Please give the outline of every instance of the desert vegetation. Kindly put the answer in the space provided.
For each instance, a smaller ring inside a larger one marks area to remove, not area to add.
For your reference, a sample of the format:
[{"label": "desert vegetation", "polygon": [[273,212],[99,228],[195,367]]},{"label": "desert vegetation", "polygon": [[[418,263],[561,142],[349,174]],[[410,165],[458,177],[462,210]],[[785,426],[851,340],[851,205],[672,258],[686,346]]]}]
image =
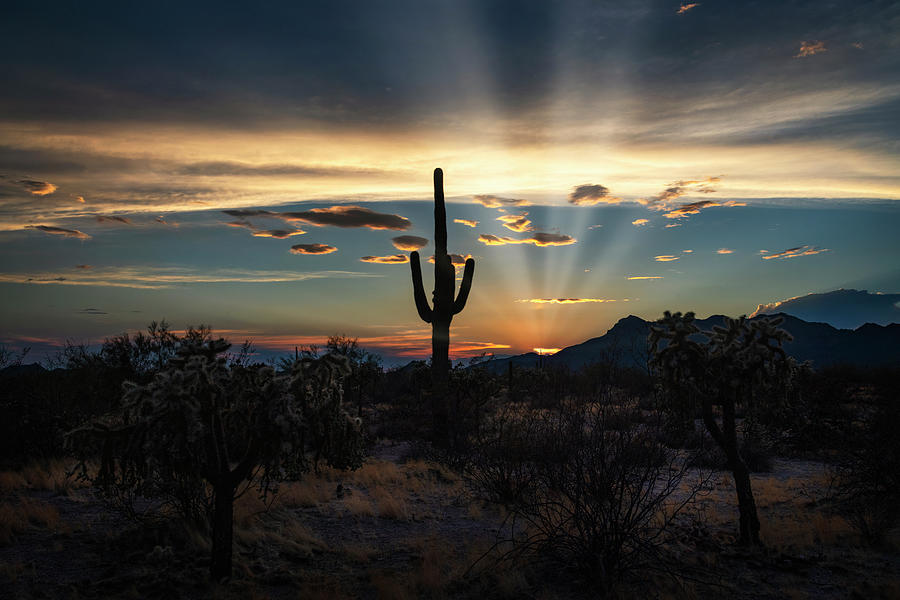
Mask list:
[{"label": "desert vegetation", "polygon": [[[844,597],[847,591],[866,597],[896,597],[898,590],[898,503],[897,370],[815,369],[796,363],[778,349],[786,335],[774,321],[729,320],[721,330],[698,332],[689,314],[665,314],[648,333],[648,369],[625,368],[612,357],[576,371],[555,367],[491,369],[489,358],[450,367],[437,378],[427,361],[386,370],[352,338],[339,335],[270,363],[258,362],[249,343],[234,350],[205,326],[174,334],[165,322],[151,324],[145,333],[112,337],[95,350],[70,344],[45,369],[23,365],[12,356],[0,387],[3,463],[0,467],[0,591],[15,598],[59,596],[397,598],[440,597],[537,598],[600,597]],[[450,422],[436,431],[435,412]]]}]

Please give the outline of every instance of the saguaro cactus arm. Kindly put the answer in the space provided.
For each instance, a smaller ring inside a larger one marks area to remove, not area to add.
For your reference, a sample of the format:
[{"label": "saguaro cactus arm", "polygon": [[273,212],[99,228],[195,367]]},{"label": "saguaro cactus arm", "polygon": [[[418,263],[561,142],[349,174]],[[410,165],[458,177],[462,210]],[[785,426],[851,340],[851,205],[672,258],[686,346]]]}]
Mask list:
[{"label": "saguaro cactus arm", "polygon": [[425,323],[431,323],[433,314],[428,302],[424,287],[419,254],[417,251],[413,251],[410,256],[410,261],[414,292],[414,298],[417,310],[420,317]]},{"label": "saguaro cactus arm", "polygon": [[469,293],[471,289],[472,282],[474,271],[475,263],[474,259],[470,258],[466,260],[466,261],[458,295],[453,305],[453,315],[457,314],[463,310],[466,304]]}]

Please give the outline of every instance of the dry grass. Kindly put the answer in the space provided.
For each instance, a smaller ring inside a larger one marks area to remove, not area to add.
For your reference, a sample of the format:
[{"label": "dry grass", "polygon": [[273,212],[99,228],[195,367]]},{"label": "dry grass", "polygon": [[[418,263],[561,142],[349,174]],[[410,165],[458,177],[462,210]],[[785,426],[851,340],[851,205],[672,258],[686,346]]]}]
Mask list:
[{"label": "dry grass", "polygon": [[409,520],[410,516],[408,506],[405,500],[398,492],[398,490],[391,490],[381,487],[377,487],[373,490],[372,495],[376,504],[376,512],[379,517],[384,518],[404,521]]},{"label": "dry grass", "polygon": [[0,474],[0,493],[9,494],[10,492],[25,489],[28,485],[26,480],[22,473],[15,471],[2,471]]},{"label": "dry grass", "polygon": [[0,545],[7,545],[14,541],[16,535],[24,532],[33,526],[41,528],[54,528],[59,525],[60,517],[58,509],[49,503],[36,499],[19,497],[16,501],[8,501],[0,503]]},{"label": "dry grass", "polygon": [[419,597],[415,590],[411,590],[407,587],[408,577],[405,575],[393,572],[375,572],[370,575],[370,583],[376,592],[378,600],[413,600]]},{"label": "dry grass", "polygon": [[372,559],[378,555],[378,550],[375,548],[365,544],[358,543],[354,544],[345,544],[340,551],[352,561],[358,563],[365,564],[369,563]]},{"label": "dry grass", "polygon": [[342,501],[344,507],[349,514],[358,517],[370,517],[376,515],[371,501],[361,491],[357,491],[347,496]]},{"label": "dry grass", "polygon": [[306,508],[312,508],[328,502],[333,496],[334,485],[329,481],[315,477],[309,477],[299,482],[292,482],[281,485],[276,496],[275,504],[289,508],[301,507]]}]

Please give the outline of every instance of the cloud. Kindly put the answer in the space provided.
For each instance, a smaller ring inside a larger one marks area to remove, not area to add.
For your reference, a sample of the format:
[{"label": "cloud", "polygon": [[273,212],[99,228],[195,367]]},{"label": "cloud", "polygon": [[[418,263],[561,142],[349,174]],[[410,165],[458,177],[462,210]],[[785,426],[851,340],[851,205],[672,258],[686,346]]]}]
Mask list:
[{"label": "cloud", "polygon": [[311,244],[298,244],[291,247],[290,252],[293,254],[316,255],[332,253],[338,250],[336,247],[325,244],[317,243],[313,243]]},{"label": "cloud", "polygon": [[29,179],[24,179],[16,181],[16,183],[20,184],[24,189],[33,195],[44,196],[52,194],[58,189],[56,185],[46,181],[33,180]]},{"label": "cloud", "polygon": [[670,255],[660,255],[654,257],[654,260],[658,262],[669,262],[679,260],[680,256]]},{"label": "cloud", "polygon": [[734,252],[732,249],[726,248],[719,248],[716,252],[721,255],[730,254]]},{"label": "cloud", "polygon": [[811,246],[804,245],[799,247],[790,248],[786,250],[776,253],[771,253],[766,250],[761,250],[760,253],[764,260],[789,258],[814,255],[820,253],[829,251],[829,249],[822,249]]},{"label": "cloud", "polygon": [[174,227],[179,227],[179,223],[175,222],[170,222],[162,215],[155,217],[154,221],[163,225]]},{"label": "cloud", "polygon": [[679,227],[683,224],[679,223],[671,223],[666,225],[665,224],[665,228],[670,228]]},{"label": "cloud", "polygon": [[501,221],[506,228],[516,232],[527,232],[533,229],[531,221],[527,217],[528,213],[527,212],[520,215],[514,215],[506,214],[499,217],[495,220]]},{"label": "cloud", "polygon": [[697,3],[688,3],[686,4],[681,4],[676,14],[684,14],[700,5]]},{"label": "cloud", "polygon": [[746,203],[737,201],[727,201],[723,203],[710,200],[703,200],[684,204],[664,214],[665,218],[673,219],[682,218],[690,215],[697,214],[703,209],[711,207],[733,207],[746,206]]},{"label": "cloud", "polygon": [[687,250],[682,250],[683,253],[691,253],[694,251],[691,249],[685,249]]},{"label": "cloud", "polygon": [[143,289],[159,289],[170,288],[176,285],[189,285],[209,283],[244,283],[242,284],[296,282],[317,279],[382,277],[376,274],[350,271],[315,271],[311,272],[231,269],[198,269],[191,267],[141,267],[99,267],[87,269],[79,268],[62,272],[47,272],[31,274],[0,273],[0,282],[7,283],[34,284],[48,284],[97,287],[113,287]]},{"label": "cloud", "polygon": [[[470,254],[464,255],[450,253],[449,256],[451,260],[451,264],[455,267],[460,267],[464,266],[467,260],[474,257]],[[434,255],[429,257],[428,262],[433,264],[435,262]]]},{"label": "cloud", "polygon": [[80,314],[91,315],[104,315],[108,314],[108,313],[99,309],[93,308],[85,308],[76,312]]},{"label": "cloud", "polygon": [[520,299],[516,301],[522,303],[545,304],[568,304],[591,303],[603,303],[616,302],[616,299],[584,298],[533,298],[531,299]]},{"label": "cloud", "polygon": [[798,58],[807,57],[826,52],[827,50],[823,41],[802,41],[798,53],[793,58]]},{"label": "cloud", "polygon": [[560,234],[537,232],[530,237],[519,239],[511,238],[503,236],[497,236],[490,234],[483,234],[479,235],[478,241],[488,245],[527,244],[532,244],[538,246],[558,246],[574,244],[578,241],[571,236]]},{"label": "cloud", "polygon": [[691,193],[712,193],[716,191],[711,185],[721,182],[721,177],[706,177],[708,178],[697,180],[683,180],[672,183],[665,190],[654,196],[643,200],[644,203],[658,210],[666,210],[671,207],[674,201],[684,195]]},{"label": "cloud", "polygon": [[236,217],[240,219],[244,219],[250,217],[258,217],[258,216],[279,218],[279,213],[271,211],[259,209],[229,209],[221,211],[230,216]]},{"label": "cloud", "polygon": [[454,223],[457,223],[465,225],[472,228],[476,227],[479,223],[480,222],[476,220],[460,219],[454,219]]},{"label": "cloud", "polygon": [[80,264],[75,266],[78,269],[92,269],[93,267],[92,265],[86,264]]},{"label": "cloud", "polygon": [[369,169],[350,167],[336,167],[288,164],[255,164],[233,161],[209,161],[186,164],[177,168],[175,172],[182,175],[213,176],[336,176],[368,175],[385,172],[375,169]]},{"label": "cloud", "polygon": [[305,231],[298,229],[290,230],[273,229],[269,230],[253,230],[252,235],[256,237],[266,237],[278,239],[285,239],[292,236],[305,234]]},{"label": "cloud", "polygon": [[647,219],[642,218],[640,219],[633,220],[631,224],[638,227],[646,225],[650,221]]},{"label": "cloud", "polygon": [[626,279],[629,280],[653,280],[662,279],[662,276],[627,276]]},{"label": "cloud", "polygon": [[569,195],[568,200],[572,205],[587,206],[594,205],[599,203],[614,204],[621,202],[621,198],[611,196],[609,189],[605,186],[598,184],[585,184],[576,187]]},{"label": "cloud", "polygon": [[382,264],[403,264],[409,262],[409,257],[404,254],[395,254],[397,255],[381,256],[364,256],[359,259],[363,262]]},{"label": "cloud", "polygon": [[496,208],[518,206],[524,206],[529,205],[529,202],[523,199],[516,199],[499,197],[494,195],[474,195],[473,199],[484,206],[490,208]]},{"label": "cloud", "polygon": [[596,225],[589,226],[588,229],[590,230],[602,228],[604,226],[601,224],[594,224]]},{"label": "cloud", "polygon": [[84,240],[91,239],[91,236],[78,230],[68,229],[52,226],[39,225],[37,226],[28,225],[24,229],[33,229],[41,231],[48,234],[59,235],[66,237],[71,237]]},{"label": "cloud", "polygon": [[129,224],[133,223],[128,218],[120,216],[114,216],[97,215],[95,218],[96,222],[101,223],[108,223],[115,222],[125,224]]},{"label": "cloud", "polygon": [[296,220],[317,226],[334,226],[344,228],[354,228],[363,227],[375,230],[406,230],[411,226],[411,222],[404,217],[394,214],[379,213],[363,207],[338,205],[327,208],[316,208],[305,211],[275,213],[271,215],[288,220]]},{"label": "cloud", "polygon": [[85,203],[85,200],[83,196],[75,196],[75,200],[80,203]]},{"label": "cloud", "polygon": [[428,244],[428,239],[422,237],[410,235],[402,235],[400,236],[393,237],[391,241],[395,248],[404,251],[414,251],[420,249]]}]

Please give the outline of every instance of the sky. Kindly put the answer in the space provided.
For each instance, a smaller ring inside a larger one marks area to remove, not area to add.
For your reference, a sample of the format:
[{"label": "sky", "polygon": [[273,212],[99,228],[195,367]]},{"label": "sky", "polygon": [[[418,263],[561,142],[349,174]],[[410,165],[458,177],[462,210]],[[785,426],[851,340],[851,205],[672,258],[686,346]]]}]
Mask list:
[{"label": "sky", "polygon": [[758,305],[841,288],[900,293],[900,5],[894,2],[676,2],[396,0],[240,3],[30,2],[7,6],[0,24],[0,342],[11,348],[32,347],[34,359],[49,355],[67,341],[91,344],[164,318],[177,330],[204,323],[237,344],[248,338],[264,353],[283,352],[339,334],[349,335],[393,365],[430,354],[430,325],[419,321],[413,301],[408,252],[433,255],[432,171],[444,169],[450,252],[476,260],[471,296],[451,327],[451,354],[458,357],[560,348],[601,335],[623,316],[657,319],[665,309],[729,315],[751,314]]}]

